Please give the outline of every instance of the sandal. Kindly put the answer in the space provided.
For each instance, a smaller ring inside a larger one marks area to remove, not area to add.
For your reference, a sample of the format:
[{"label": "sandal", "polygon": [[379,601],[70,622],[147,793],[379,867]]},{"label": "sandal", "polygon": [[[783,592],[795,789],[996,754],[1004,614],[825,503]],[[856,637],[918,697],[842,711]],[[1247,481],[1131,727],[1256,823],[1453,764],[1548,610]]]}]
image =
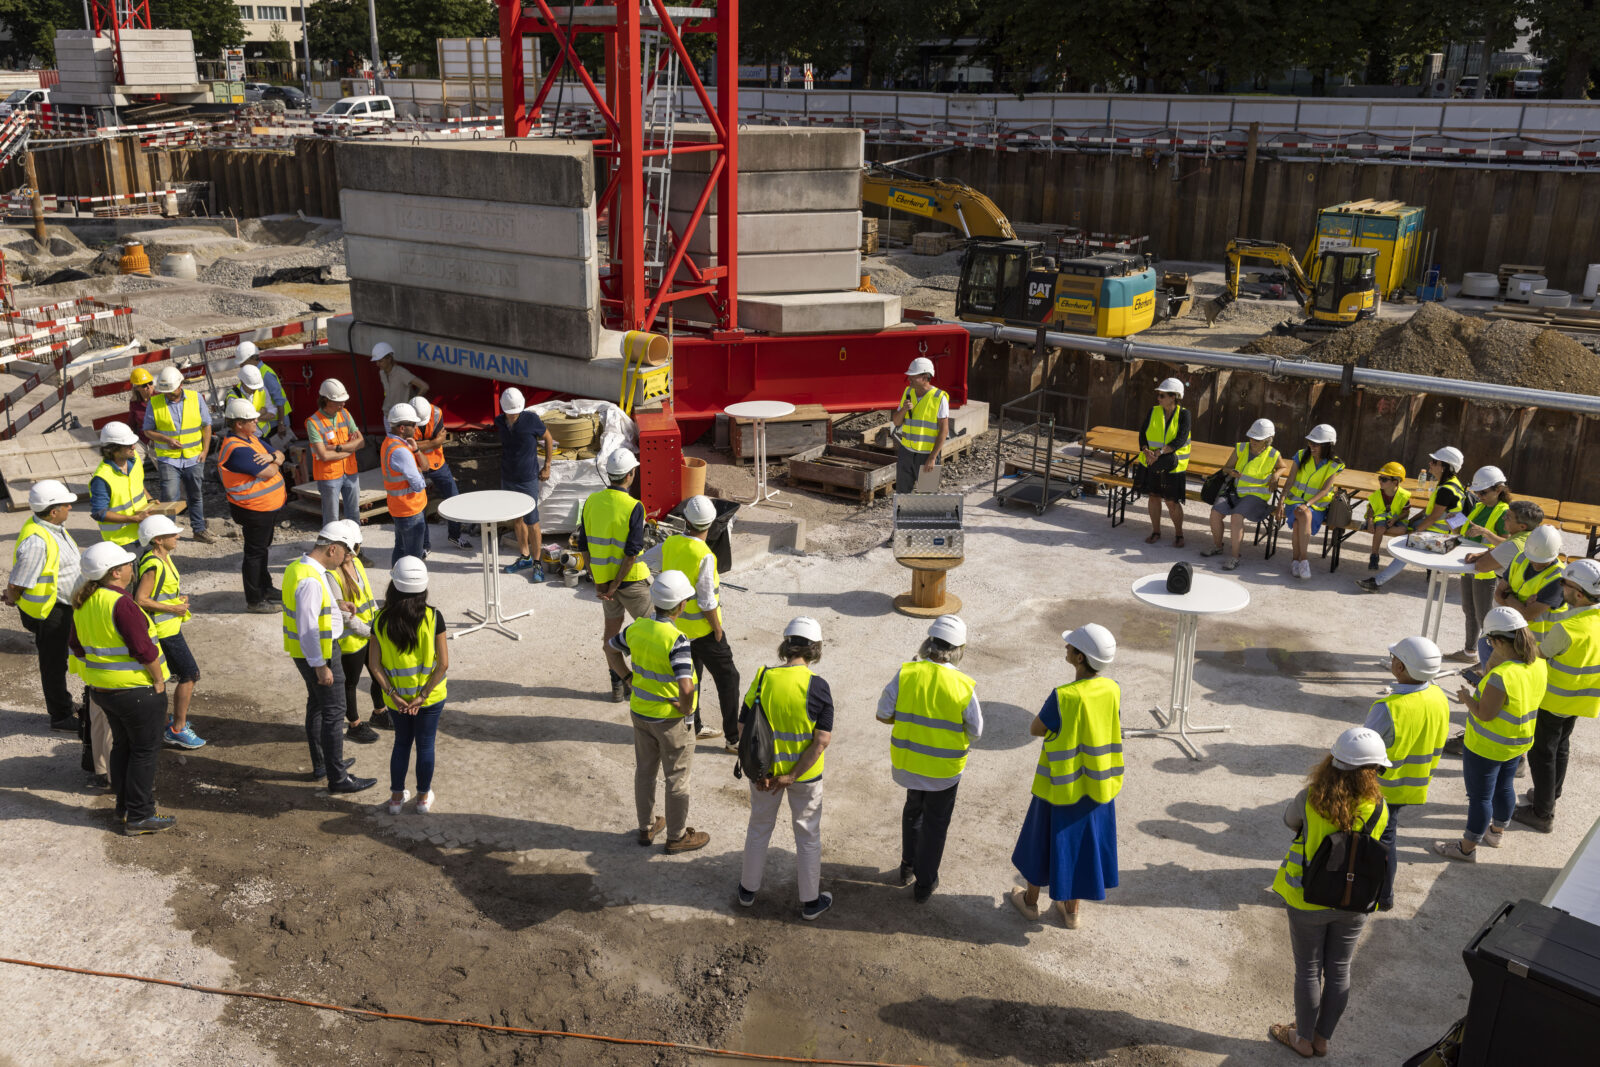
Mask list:
[{"label": "sandal", "polygon": [[1143,540],[1145,544],[1157,544],[1161,539],[1161,534],[1159,530],[1153,532]]},{"label": "sandal", "polygon": [[1309,1042],[1305,1043],[1307,1051],[1301,1051],[1301,1039],[1292,1024],[1274,1024],[1269,1027],[1269,1036],[1290,1049],[1303,1058],[1310,1058],[1314,1055]]},{"label": "sandal", "polygon": [[1185,547],[1185,539],[1183,533],[1177,533],[1174,538],[1173,545],[1176,548],[1181,548]]},{"label": "sandal", "polygon": [[648,830],[642,829],[638,831],[638,843],[642,846],[648,846],[663,833],[666,827],[666,819],[657,815]]},{"label": "sandal", "polygon": [[1054,908],[1061,916],[1067,929],[1078,929],[1080,924],[1080,914],[1078,910],[1068,911],[1065,901],[1054,901]]},{"label": "sandal", "polygon": [[1009,898],[1017,910],[1027,919],[1031,921],[1039,921],[1041,914],[1037,904],[1029,905],[1026,901],[1025,896],[1026,890],[1020,887],[1015,887],[1010,891]]}]

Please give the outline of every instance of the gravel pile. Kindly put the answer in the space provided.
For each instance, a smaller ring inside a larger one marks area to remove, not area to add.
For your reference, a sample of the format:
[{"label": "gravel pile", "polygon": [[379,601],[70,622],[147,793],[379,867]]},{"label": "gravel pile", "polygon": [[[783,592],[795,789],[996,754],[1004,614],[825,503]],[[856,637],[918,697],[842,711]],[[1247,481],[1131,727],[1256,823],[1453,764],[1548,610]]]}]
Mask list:
[{"label": "gravel pile", "polygon": [[953,251],[937,256],[922,256],[903,251],[893,251],[863,259],[862,268],[878,291],[901,296],[903,307],[927,311],[946,318],[953,318],[955,314],[955,296],[960,277],[960,251]]},{"label": "gravel pile", "polygon": [[1293,356],[1301,353],[1311,345],[1309,343],[1290,336],[1275,334],[1265,335],[1238,349],[1239,353],[1278,356]]},{"label": "gravel pile", "polygon": [[259,284],[269,284],[280,272],[298,269],[319,269],[344,266],[344,247],[341,239],[310,247],[264,248],[240,255],[224,256],[199,272],[199,280],[205,283],[239,289],[250,289]]}]

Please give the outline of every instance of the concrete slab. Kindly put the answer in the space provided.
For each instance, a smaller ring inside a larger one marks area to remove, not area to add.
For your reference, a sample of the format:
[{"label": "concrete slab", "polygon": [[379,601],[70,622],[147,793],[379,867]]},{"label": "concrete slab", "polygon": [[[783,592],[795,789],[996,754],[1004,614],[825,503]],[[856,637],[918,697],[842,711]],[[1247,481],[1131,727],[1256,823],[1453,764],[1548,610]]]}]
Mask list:
[{"label": "concrete slab", "polygon": [[436,196],[565,207],[589,207],[595,202],[593,154],[588,143],[498,140],[456,143],[341,142],[334,147],[340,187],[376,192]]},{"label": "concrete slab", "polygon": [[[857,289],[860,283],[860,253],[855,250],[834,252],[786,253],[739,256],[738,286],[741,298],[748,294],[788,293],[814,293]],[[699,266],[709,266],[709,257],[691,256]]]},{"label": "concrete slab", "polygon": [[[778,252],[841,251],[858,247],[860,242],[861,211],[827,212],[750,213],[740,210],[739,214],[738,243],[740,255]],[[711,254],[717,250],[715,217],[703,216],[689,240],[690,253]],[[688,221],[690,212],[669,212],[669,220],[680,233]]]},{"label": "concrete slab", "polygon": [[[861,201],[860,169],[845,170],[819,170],[792,172],[742,172],[738,179],[738,201],[740,213],[838,212],[859,210]],[[706,183],[706,175],[688,173],[674,175],[669,201],[669,210],[691,212]]]},{"label": "concrete slab", "polygon": [[504,299],[539,305],[585,309],[598,306],[599,295],[597,259],[584,261],[456,248],[447,245],[357,237],[346,237],[347,270],[351,278],[400,285],[409,285],[432,291]]},{"label": "concrete slab", "polygon": [[901,298],[889,293],[839,292],[751,295],[741,294],[738,304],[738,324],[743,328],[778,334],[796,334],[887,330],[901,321]]},{"label": "concrete slab", "polygon": [[542,351],[584,361],[595,357],[600,328],[598,308],[561,308],[475,295],[443,294],[409,286],[352,279],[350,285],[352,309],[363,321],[386,324],[424,334],[462,338],[484,343],[502,343],[509,338],[537,338]]},{"label": "concrete slab", "polygon": [[[755,126],[741,125],[739,129],[739,166],[741,173],[847,169],[861,169],[864,157],[864,131],[860,129],[834,129],[809,127]],[[695,153],[677,157],[674,161],[675,180],[680,173],[708,173],[714,161],[711,153]],[[676,141],[683,143],[705,143],[712,139],[711,126],[703,123],[680,123],[675,128]]]},{"label": "concrete slab", "polygon": [[596,221],[593,207],[574,208],[343,189],[340,194],[341,213],[346,235],[448,244],[468,248],[515,253],[536,252],[541,255],[561,258],[590,259],[597,253]]},{"label": "concrete slab", "polygon": [[498,345],[488,345],[447,335],[426,334],[342,316],[330,320],[328,330],[329,344],[339,351],[369,352],[380,340],[394,346],[397,362],[422,367],[436,367],[471,376],[615,402],[620,392],[625,370],[620,356],[581,361],[560,355]]}]

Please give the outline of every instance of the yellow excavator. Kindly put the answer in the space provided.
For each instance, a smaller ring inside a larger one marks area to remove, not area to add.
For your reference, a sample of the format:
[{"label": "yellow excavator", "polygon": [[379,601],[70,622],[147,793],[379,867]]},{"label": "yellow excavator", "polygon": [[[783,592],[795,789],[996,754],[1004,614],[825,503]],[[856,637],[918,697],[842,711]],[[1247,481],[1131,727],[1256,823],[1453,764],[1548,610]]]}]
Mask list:
[{"label": "yellow excavator", "polygon": [[957,180],[924,177],[882,163],[868,163],[862,175],[862,202],[934,220],[958,229],[968,238],[982,237],[1014,241],[1016,234],[1006,216],[985,194]]},{"label": "yellow excavator", "polygon": [[1307,320],[1294,328],[1294,332],[1325,333],[1377,315],[1381,300],[1376,281],[1379,251],[1366,248],[1333,248],[1311,253],[1309,278],[1291,249],[1282,243],[1235,237],[1226,247],[1225,289],[1211,304],[1213,310],[1207,314],[1208,323],[1225,307],[1239,297],[1243,264],[1263,264],[1281,271],[1287,281],[1286,289],[1300,304]]}]

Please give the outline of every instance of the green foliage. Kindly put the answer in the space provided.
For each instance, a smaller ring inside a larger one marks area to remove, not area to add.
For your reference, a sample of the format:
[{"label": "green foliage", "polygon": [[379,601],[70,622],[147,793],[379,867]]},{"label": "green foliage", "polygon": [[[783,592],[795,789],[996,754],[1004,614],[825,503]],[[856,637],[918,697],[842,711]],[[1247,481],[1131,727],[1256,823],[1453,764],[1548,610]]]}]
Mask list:
[{"label": "green foliage", "polygon": [[[397,58],[403,65],[422,64],[432,67],[437,61],[437,38],[497,36],[498,32],[496,9],[488,0],[376,0],[380,52],[386,60]],[[359,66],[361,58],[371,58],[367,0],[319,0],[307,9],[313,57],[337,61],[348,70]]]},{"label": "green foliage", "polygon": [[81,6],[75,6],[66,0],[0,0],[0,23],[10,31],[10,40],[0,41],[0,58],[12,66],[23,66],[35,58],[44,66],[54,66],[54,37],[57,29],[83,29]]},{"label": "green foliage", "polygon": [[151,27],[162,29],[187,29],[191,31],[197,57],[215,59],[221,58],[223,48],[241,46],[245,40],[244,28],[233,0],[150,0]]},{"label": "green foliage", "polygon": [[1596,69],[1600,64],[1600,0],[1522,0],[1520,13],[1531,19],[1533,27],[1532,50],[1550,60],[1550,66],[1546,72],[1544,94],[1569,99],[1586,99],[1594,84]]}]

